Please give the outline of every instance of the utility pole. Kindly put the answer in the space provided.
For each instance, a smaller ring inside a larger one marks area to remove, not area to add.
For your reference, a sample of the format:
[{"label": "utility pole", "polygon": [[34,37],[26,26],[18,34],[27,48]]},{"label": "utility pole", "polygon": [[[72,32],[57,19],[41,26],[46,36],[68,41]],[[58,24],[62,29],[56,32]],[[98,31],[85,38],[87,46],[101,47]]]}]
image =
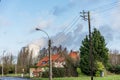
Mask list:
[{"label": "utility pole", "polygon": [[52,68],[51,55],[51,42],[50,38],[48,42],[49,50],[49,80],[52,80]]},{"label": "utility pole", "polygon": [[90,59],[90,63],[91,75],[91,80],[93,80],[93,60],[92,47],[92,42],[91,33],[91,29],[90,16],[90,12],[88,12],[90,11],[86,12],[83,10],[84,11],[79,13],[83,15],[80,16],[84,19],[82,20],[88,21],[89,34],[89,46],[90,50],[89,48]]}]

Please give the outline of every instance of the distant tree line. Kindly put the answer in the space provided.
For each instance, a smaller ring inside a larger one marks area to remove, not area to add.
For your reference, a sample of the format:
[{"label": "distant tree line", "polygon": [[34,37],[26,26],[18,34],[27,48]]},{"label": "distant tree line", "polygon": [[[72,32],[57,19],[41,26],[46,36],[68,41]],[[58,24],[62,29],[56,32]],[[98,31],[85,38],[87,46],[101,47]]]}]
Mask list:
[{"label": "distant tree line", "polygon": [[[16,65],[15,61],[15,57],[11,54],[13,53],[8,53],[3,56],[1,58],[0,70],[0,74],[2,74],[2,67],[3,67],[3,73],[6,74],[15,73],[15,63]],[[2,65],[3,65],[3,66],[2,66]]]},{"label": "distant tree line", "polygon": [[22,73],[24,69],[25,74],[26,73],[30,72],[29,71],[29,68],[32,67],[34,67],[35,63],[32,61],[34,61],[32,56],[33,54],[33,52],[28,49],[30,48],[24,47],[23,47],[19,53],[18,55],[17,62],[17,71],[18,73]]}]

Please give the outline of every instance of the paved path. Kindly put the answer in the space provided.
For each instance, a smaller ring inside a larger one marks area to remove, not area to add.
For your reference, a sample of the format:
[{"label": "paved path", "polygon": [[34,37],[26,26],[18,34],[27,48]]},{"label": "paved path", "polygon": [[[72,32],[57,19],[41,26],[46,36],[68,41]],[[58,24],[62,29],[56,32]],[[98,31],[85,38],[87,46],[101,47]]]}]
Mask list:
[{"label": "paved path", "polygon": [[0,80],[29,80],[31,79],[21,78],[9,77],[0,77]]}]

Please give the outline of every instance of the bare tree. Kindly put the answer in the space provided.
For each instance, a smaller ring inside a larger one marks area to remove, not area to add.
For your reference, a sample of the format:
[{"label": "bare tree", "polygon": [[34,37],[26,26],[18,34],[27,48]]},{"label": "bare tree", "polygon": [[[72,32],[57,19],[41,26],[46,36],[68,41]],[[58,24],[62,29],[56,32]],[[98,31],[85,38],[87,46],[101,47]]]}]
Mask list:
[{"label": "bare tree", "polygon": [[13,55],[11,54],[13,53],[9,53],[5,55],[4,54],[3,60],[4,70],[3,70],[5,74],[10,73],[14,73],[14,68],[15,60]]},{"label": "bare tree", "polygon": [[114,51],[110,51],[110,54],[109,59],[111,64],[114,65],[120,65],[120,55],[118,50],[112,50]]}]

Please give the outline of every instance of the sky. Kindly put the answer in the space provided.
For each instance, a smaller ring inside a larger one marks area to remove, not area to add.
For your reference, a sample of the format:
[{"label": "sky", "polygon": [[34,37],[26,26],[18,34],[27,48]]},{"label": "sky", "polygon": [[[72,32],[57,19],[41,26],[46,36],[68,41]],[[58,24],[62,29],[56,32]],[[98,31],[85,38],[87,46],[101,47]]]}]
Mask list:
[{"label": "sky", "polygon": [[84,10],[86,11],[90,11],[91,25],[92,29],[97,28],[105,38],[107,46],[110,50],[114,50],[115,49],[120,51],[120,46],[119,48],[120,42],[120,34],[119,36],[120,30],[120,13],[120,0],[1,0],[0,3],[0,54],[2,54],[5,50],[17,55],[21,48],[29,44],[34,44],[42,48],[47,46],[47,42],[48,38],[47,36],[44,32],[40,31],[35,31],[36,27],[45,31],[49,36],[52,41],[52,46],[57,46],[61,44],[65,47],[66,47],[70,50],[79,50],[81,43],[81,42],[88,33],[88,23],[82,19],[80,12]]}]

